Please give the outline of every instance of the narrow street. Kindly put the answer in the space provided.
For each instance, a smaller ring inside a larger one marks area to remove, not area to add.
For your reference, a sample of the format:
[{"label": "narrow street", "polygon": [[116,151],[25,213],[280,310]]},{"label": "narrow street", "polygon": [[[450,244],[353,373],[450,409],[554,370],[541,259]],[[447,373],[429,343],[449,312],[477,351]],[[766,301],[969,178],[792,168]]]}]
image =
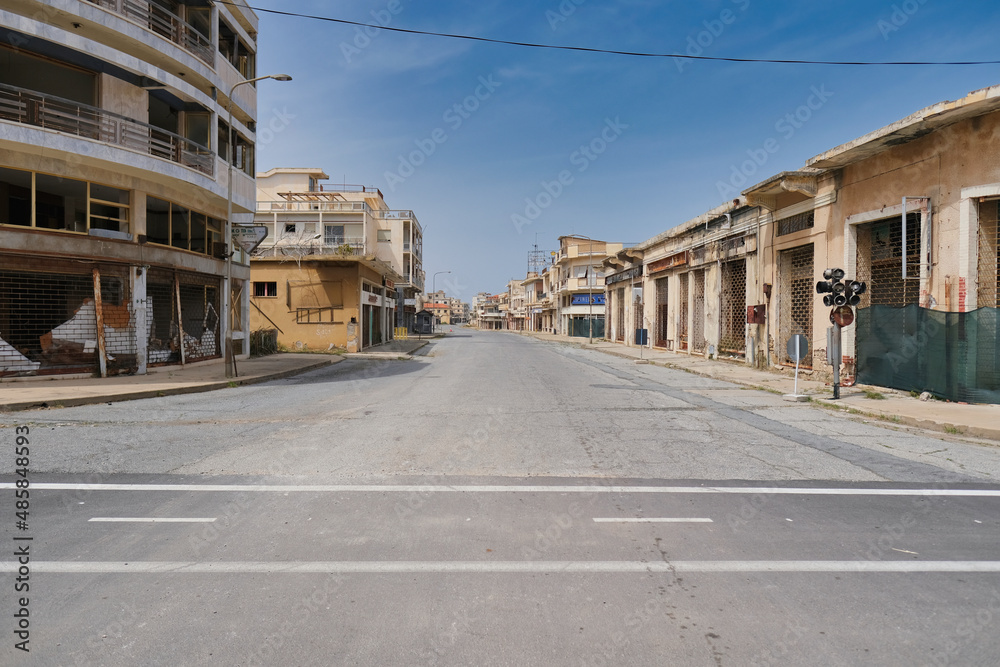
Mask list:
[{"label": "narrow street", "polygon": [[[315,664],[500,665],[945,665],[992,664],[1000,651],[1000,452],[996,447],[871,423],[772,394],[573,347],[509,334],[461,330],[428,345],[411,361],[353,359],[293,378],[201,394],[2,415],[2,432],[12,445],[18,425],[30,429],[30,529],[18,534],[14,519],[15,456],[0,460],[9,512],[4,534],[31,536],[31,665]],[[19,563],[9,558],[0,564],[6,589],[13,590]]]}]

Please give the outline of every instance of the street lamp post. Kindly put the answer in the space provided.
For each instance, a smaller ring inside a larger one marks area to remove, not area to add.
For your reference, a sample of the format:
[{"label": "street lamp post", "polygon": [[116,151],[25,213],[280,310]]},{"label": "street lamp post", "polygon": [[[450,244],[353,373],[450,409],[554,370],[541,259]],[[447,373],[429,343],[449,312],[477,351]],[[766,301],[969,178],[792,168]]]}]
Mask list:
[{"label": "street lamp post", "polygon": [[273,79],[279,81],[289,81],[293,78],[286,74],[277,74],[258,77],[237,82],[230,88],[226,106],[227,111],[228,143],[227,149],[228,179],[227,211],[225,229],[226,267],[226,277],[224,289],[226,331],[224,356],[225,360],[225,377],[232,378],[236,375],[233,350],[232,321],[232,258],[235,251],[232,247],[233,168],[233,162],[235,158],[234,132],[232,122],[232,97],[236,88],[243,85],[266,79]]},{"label": "street lamp post", "polygon": [[436,294],[436,276],[440,274],[448,274],[452,273],[450,270],[448,271],[440,271],[433,274],[432,279],[432,293]]}]

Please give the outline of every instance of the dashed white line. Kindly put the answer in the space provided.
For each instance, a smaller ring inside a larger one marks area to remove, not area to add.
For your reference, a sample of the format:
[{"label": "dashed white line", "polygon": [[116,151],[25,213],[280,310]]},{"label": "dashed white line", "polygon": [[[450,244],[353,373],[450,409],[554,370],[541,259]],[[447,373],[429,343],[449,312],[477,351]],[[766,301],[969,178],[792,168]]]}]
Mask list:
[{"label": "dashed white line", "polygon": [[178,518],[156,517],[95,517],[88,520],[88,522],[120,522],[124,523],[131,522],[164,523],[187,523],[214,522],[217,518]]},{"label": "dashed white line", "polygon": [[714,521],[710,518],[612,518],[604,518],[598,517],[593,519],[594,522],[603,523],[711,523]]}]

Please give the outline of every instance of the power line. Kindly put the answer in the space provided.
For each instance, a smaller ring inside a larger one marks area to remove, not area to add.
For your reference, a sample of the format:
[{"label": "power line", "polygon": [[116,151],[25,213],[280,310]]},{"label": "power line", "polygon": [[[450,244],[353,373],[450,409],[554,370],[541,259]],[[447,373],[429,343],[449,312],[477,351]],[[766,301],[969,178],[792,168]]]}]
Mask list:
[{"label": "power line", "polygon": [[[248,6],[252,11],[312,20],[329,22],[401,33],[472,41],[520,47],[651,58],[676,58],[680,59],[742,63],[860,66],[929,66],[933,65],[954,66],[993,65],[1000,64],[1000,60],[986,61],[833,61],[798,59],[779,59],[745,58],[667,53],[638,52],[575,46],[535,43],[496,39],[478,36],[446,33],[393,27],[321,16]],[[218,3],[242,7],[231,1],[222,1]]]}]

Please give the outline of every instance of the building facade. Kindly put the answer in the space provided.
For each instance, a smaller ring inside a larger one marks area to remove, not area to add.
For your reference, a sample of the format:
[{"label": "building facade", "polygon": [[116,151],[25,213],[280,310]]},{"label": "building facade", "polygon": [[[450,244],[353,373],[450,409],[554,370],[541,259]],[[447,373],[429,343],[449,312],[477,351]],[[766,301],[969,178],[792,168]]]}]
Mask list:
[{"label": "building facade", "polygon": [[[284,306],[280,319],[293,330],[285,334],[279,326],[279,341],[286,345],[336,346],[353,351],[392,340],[396,326],[411,328],[424,282],[422,266],[422,229],[413,211],[389,209],[378,187],[323,184],[328,177],[320,168],[280,168],[257,174],[257,202],[254,224],[266,228],[267,236],[251,258],[254,286],[251,316],[252,328],[270,328],[269,318]],[[315,280],[340,286],[322,290],[293,288]],[[268,316],[257,300],[266,300]],[[271,294],[271,282],[280,294]],[[362,310],[354,312],[356,301]],[[305,275],[302,266],[311,267]]]},{"label": "building facade", "polygon": [[242,251],[233,255],[232,285],[226,285],[225,219],[230,198],[236,214],[253,211],[256,105],[255,72],[257,17],[242,0],[233,3],[10,0],[0,11],[0,374],[145,372],[149,366],[219,358],[228,329],[232,331],[236,355],[246,354],[249,264]]},{"label": "building facade", "polygon": [[610,243],[579,236],[561,236],[559,240],[560,248],[549,271],[553,298],[555,328],[560,335],[589,338],[603,338],[605,334],[604,260],[610,255],[620,252],[624,246],[620,243]]},{"label": "building facade", "polygon": [[[1000,86],[976,91],[957,101],[943,102],[810,159],[800,170],[780,173],[739,193],[732,201],[634,247],[627,248],[605,261],[610,339],[635,345],[635,329],[646,329],[650,345],[687,354],[734,358],[759,366],[793,366],[787,344],[796,334],[805,336],[810,348],[800,365],[828,377],[835,362],[844,379],[914,391],[926,391],[955,400],[1000,403],[1000,245],[997,228],[1000,206],[1000,161],[991,149],[1000,133]],[[833,267],[866,284],[852,324],[844,326],[840,359],[827,359],[832,316],[815,287]]]}]

